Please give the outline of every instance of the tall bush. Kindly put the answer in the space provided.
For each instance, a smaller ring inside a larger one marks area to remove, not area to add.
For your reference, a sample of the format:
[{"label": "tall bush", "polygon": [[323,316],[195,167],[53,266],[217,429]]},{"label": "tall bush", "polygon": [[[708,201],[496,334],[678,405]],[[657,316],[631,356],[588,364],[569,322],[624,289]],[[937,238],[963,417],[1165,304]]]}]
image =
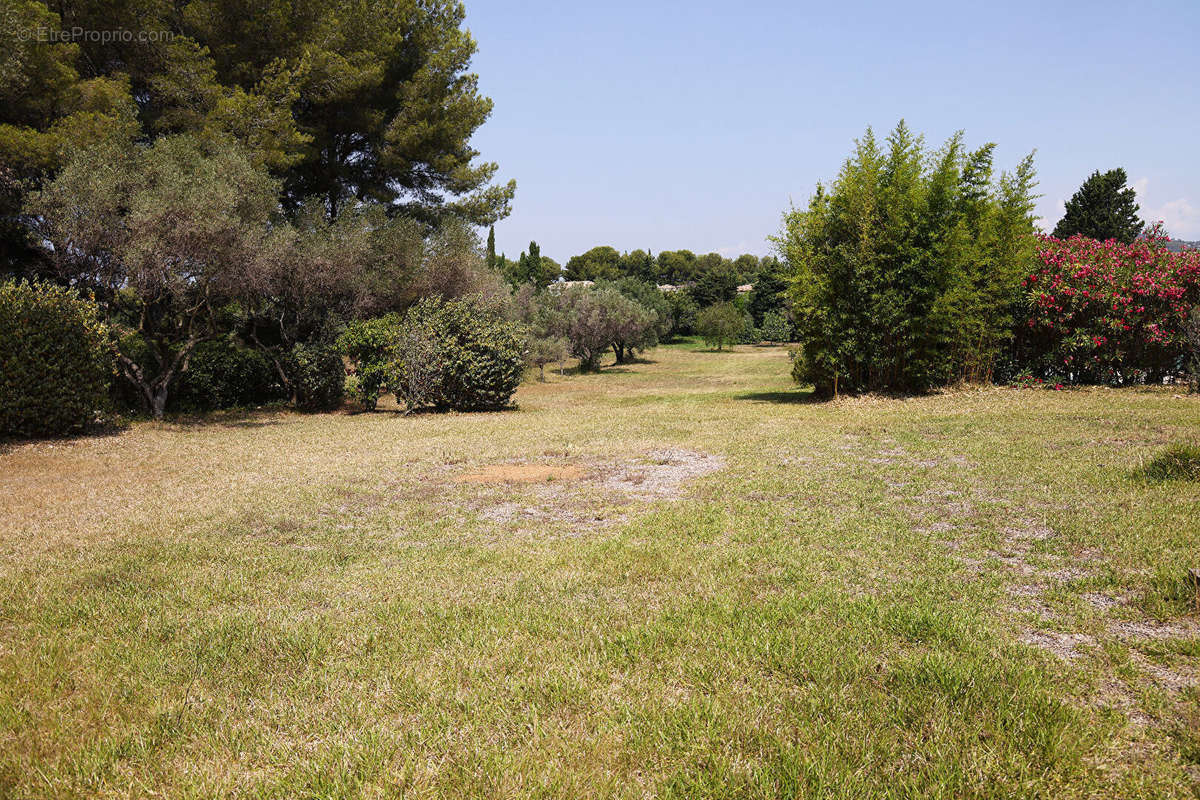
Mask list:
[{"label": "tall bush", "polygon": [[389,383],[410,410],[425,408],[463,410],[496,410],[508,406],[522,378],[525,363],[524,333],[520,325],[505,319],[499,307],[478,295],[447,301],[432,297],[422,300],[409,310],[398,330]]},{"label": "tall bush", "polygon": [[353,391],[349,394],[366,410],[374,410],[385,384],[392,359],[392,352],[401,318],[397,313],[381,317],[351,322],[339,337],[337,343],[339,351],[347,357],[354,370]]},{"label": "tall bush", "polygon": [[83,430],[107,406],[108,390],[114,371],[112,348],[95,304],[62,287],[22,282],[0,283],[0,435],[37,436],[60,435]]},{"label": "tall bush", "polygon": [[297,344],[292,348],[287,361],[287,369],[297,409],[308,411],[329,411],[339,407],[344,397],[345,369],[341,356],[335,348],[319,342]]},{"label": "tall bush", "polygon": [[1010,337],[1021,278],[1032,262],[1034,169],[1030,155],[1011,173],[993,179],[993,144],[968,153],[959,134],[933,153],[901,122],[881,145],[869,129],[830,187],[819,186],[806,209],[792,209],[776,242],[793,272],[792,309],[799,341],[798,376],[822,392],[879,390],[922,391],[957,380],[989,380]]}]

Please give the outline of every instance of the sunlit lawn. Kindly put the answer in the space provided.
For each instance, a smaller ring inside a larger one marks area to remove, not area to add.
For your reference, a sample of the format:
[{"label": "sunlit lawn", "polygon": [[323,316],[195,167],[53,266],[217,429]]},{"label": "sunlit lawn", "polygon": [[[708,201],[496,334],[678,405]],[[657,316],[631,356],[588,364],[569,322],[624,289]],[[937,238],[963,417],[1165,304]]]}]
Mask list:
[{"label": "sunlit lawn", "polygon": [[716,354],[690,342],[648,352],[647,361],[589,376],[551,374],[520,389],[518,411],[464,415],[246,413],[199,422],[139,423],[116,435],[7,446],[0,466],[0,797],[924,797],[1193,797],[1200,774],[1200,624],[1186,570],[1200,566],[1200,483],[1135,478],[1141,462],[1172,442],[1200,440],[1200,399],[1175,389],[1063,391],[971,390],[909,400],[871,398],[819,403],[791,386],[785,349],[742,347]]}]

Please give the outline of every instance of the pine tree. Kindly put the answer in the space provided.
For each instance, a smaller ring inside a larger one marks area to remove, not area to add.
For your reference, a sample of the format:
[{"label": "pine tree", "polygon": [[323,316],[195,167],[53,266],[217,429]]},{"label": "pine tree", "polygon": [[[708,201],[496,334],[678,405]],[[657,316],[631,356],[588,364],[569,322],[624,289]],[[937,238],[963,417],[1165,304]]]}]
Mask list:
[{"label": "pine tree", "polygon": [[1099,240],[1115,239],[1124,244],[1131,243],[1141,232],[1144,226],[1137,216],[1136,190],[1126,186],[1127,174],[1123,168],[1117,168],[1104,173],[1094,171],[1067,203],[1064,215],[1055,228],[1053,233],[1056,238],[1064,239],[1077,234]]},{"label": "pine tree", "polygon": [[490,270],[496,268],[496,260],[497,256],[495,248],[495,234],[494,225],[489,227],[489,232],[487,240],[487,265]]}]

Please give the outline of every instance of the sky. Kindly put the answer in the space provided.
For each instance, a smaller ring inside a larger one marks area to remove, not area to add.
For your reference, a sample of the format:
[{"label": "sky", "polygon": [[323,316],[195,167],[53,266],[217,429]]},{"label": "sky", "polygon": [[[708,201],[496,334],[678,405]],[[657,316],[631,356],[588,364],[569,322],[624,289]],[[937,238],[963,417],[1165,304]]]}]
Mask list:
[{"label": "sky", "polygon": [[466,0],[466,25],[479,44],[472,68],[496,108],[472,141],[484,160],[500,164],[498,179],[518,181],[512,215],[496,225],[497,249],[513,258],[536,239],[543,253],[561,262],[594,246],[765,255],[789,205],[806,203],[818,181],[833,179],[856,139],[870,125],[882,136],[902,118],[935,146],[962,129],[970,147],[996,141],[996,167],[1007,170],[1034,149],[1040,182],[1038,212],[1048,230],[1061,216],[1063,204],[1093,170],[1125,167],[1146,219],[1162,219],[1174,238],[1200,239],[1200,0],[935,2],[820,2],[753,0],[719,3]]}]

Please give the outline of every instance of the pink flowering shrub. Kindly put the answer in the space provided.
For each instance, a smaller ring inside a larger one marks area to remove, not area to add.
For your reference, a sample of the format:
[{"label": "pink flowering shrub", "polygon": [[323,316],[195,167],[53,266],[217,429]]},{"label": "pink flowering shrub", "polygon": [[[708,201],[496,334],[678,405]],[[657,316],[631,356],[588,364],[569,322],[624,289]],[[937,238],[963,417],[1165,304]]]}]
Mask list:
[{"label": "pink flowering shrub", "polygon": [[1033,270],[1022,282],[1024,302],[1014,341],[1015,361],[1031,375],[1078,383],[1124,384],[1157,381],[1182,373],[1189,349],[1185,327],[1193,308],[1200,303],[1200,251],[1169,252],[1160,223],[1130,245],[1075,236],[1065,240],[1040,236]]}]

